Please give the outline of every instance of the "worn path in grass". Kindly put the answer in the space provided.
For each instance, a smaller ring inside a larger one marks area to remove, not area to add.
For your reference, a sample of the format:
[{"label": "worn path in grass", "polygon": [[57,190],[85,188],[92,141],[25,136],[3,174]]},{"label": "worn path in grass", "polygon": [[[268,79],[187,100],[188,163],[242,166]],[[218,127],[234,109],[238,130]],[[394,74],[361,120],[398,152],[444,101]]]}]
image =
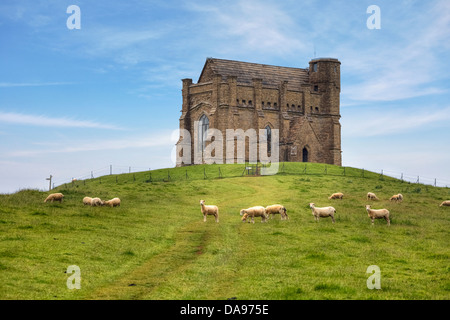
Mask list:
[{"label": "worn path in grass", "polygon": [[[0,195],[0,298],[7,299],[224,299],[231,298],[248,299],[448,299],[450,291],[449,245],[450,208],[438,207],[439,203],[450,197],[449,189],[407,183],[366,173],[346,171],[347,176],[324,174],[323,166],[308,164],[308,175],[298,174],[305,165],[292,163],[284,167],[298,173],[261,177],[241,177],[241,170],[226,166],[221,169],[224,174],[236,169],[236,178],[204,179],[204,173],[218,168],[206,166],[185,167],[177,174],[188,173],[189,179],[164,182],[152,171],[154,182],[148,183],[149,173],[114,176],[72,184],[60,189],[66,196],[64,203],[43,204],[47,192],[25,191],[10,195]],[[281,203],[287,207],[290,220],[281,222],[279,215],[267,223],[241,223],[239,213],[240,208]],[[376,221],[372,227],[364,209],[367,191],[375,191],[381,201],[373,202],[375,208],[387,207],[392,213],[391,226],[387,227],[385,221]],[[92,194],[107,198],[118,196],[124,201],[120,208],[92,208],[83,206],[81,199]],[[334,205],[337,210],[336,224],[325,218],[315,223],[308,202],[315,202],[317,206]],[[367,267],[375,264],[382,269],[382,290],[367,290]],[[66,288],[67,266],[74,264],[81,267],[81,290],[70,290]],[[200,199],[220,207],[220,222],[216,224],[210,215],[204,224],[199,203]],[[388,197],[399,192],[405,196],[403,203],[391,203]],[[343,200],[329,200],[328,195],[339,190],[345,194]],[[160,176],[167,177],[167,169]],[[309,174],[315,168],[318,174]],[[178,172],[173,170],[172,179]]]},{"label": "worn path in grass", "polygon": [[[220,212],[220,222],[216,224],[212,216],[207,216],[207,223],[203,222],[199,206],[198,221],[189,223],[178,229],[175,236],[175,244],[164,252],[152,258],[130,272],[106,286],[94,291],[88,299],[175,299],[224,299],[233,295],[233,284],[237,279],[239,271],[239,261],[246,252],[247,242],[243,241],[250,230],[240,223],[239,208],[236,204],[236,200],[240,198],[240,194],[231,194],[224,200],[220,202],[221,206],[231,208]],[[252,183],[250,193],[257,193],[263,197],[265,192],[262,182],[251,178]],[[220,264],[215,268],[210,268],[215,264]]]}]

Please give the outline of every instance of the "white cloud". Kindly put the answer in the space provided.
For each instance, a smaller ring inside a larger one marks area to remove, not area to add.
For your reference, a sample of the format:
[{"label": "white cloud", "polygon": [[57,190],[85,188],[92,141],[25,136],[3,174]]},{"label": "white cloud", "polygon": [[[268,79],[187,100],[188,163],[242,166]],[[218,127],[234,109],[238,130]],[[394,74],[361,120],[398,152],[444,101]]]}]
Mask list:
[{"label": "white cloud", "polygon": [[426,126],[430,127],[439,123],[446,124],[450,121],[450,107],[436,110],[417,111],[413,108],[406,110],[401,110],[397,109],[388,111],[384,110],[376,110],[372,109],[363,112],[361,111],[356,114],[352,113],[346,115],[341,121],[343,129],[342,132],[343,137],[366,137],[383,136],[402,133],[406,132]]},{"label": "white cloud", "polygon": [[174,146],[171,136],[171,132],[156,132],[158,133],[146,134],[139,136],[130,136],[118,139],[104,139],[77,141],[69,141],[51,143],[50,148],[48,143],[42,143],[39,149],[35,149],[11,151],[4,154],[4,157],[9,158],[40,156],[42,155],[71,153],[90,152],[109,150],[121,150],[133,148],[150,148],[164,146]]},{"label": "white cloud", "polygon": [[113,125],[106,124],[87,120],[78,120],[67,118],[54,118],[46,116],[40,115],[32,115],[19,113],[7,112],[0,112],[0,122],[7,123],[23,125],[41,126],[48,127],[62,127],[69,128],[67,127],[78,128],[85,128],[108,129],[121,129]]},{"label": "white cloud", "polygon": [[416,15],[414,20],[409,20],[404,17],[398,18],[387,10],[382,10],[383,22],[380,30],[367,32],[365,40],[359,40],[365,45],[350,43],[359,39],[350,36],[350,42],[345,41],[338,53],[341,59],[346,76],[352,75],[353,83],[343,86],[342,95],[352,100],[361,101],[393,101],[447,92],[448,88],[443,86],[448,80],[448,72],[443,72],[442,68],[447,68],[447,61],[443,59],[442,50],[448,49],[450,41],[450,8],[447,2],[440,1],[428,8],[420,15]]},{"label": "white cloud", "polygon": [[[220,39],[219,47],[221,52],[228,54],[250,53],[254,55],[261,52],[267,55],[281,55],[297,53],[312,45],[307,45],[301,38],[306,38],[298,31],[298,26],[289,13],[284,11],[280,8],[278,3],[271,3],[260,1],[245,1],[241,0],[236,2],[232,5],[226,2],[221,4],[216,2],[212,5],[201,5],[190,3],[188,8],[201,14],[202,18],[209,27],[207,31],[213,32],[210,39]],[[238,52],[235,51],[239,48]]]}]

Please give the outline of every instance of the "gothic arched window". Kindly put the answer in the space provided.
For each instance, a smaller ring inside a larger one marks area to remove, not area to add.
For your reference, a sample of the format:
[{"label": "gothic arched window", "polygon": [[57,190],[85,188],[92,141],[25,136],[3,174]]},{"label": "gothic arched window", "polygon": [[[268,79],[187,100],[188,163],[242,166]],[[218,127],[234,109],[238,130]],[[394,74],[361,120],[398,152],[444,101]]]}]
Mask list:
[{"label": "gothic arched window", "polygon": [[203,152],[205,150],[206,144],[207,135],[209,127],[209,120],[207,116],[206,115],[202,115],[200,118],[198,126],[198,135],[199,133],[198,140],[199,150],[201,150]]},{"label": "gothic arched window", "polygon": [[267,153],[270,153],[271,151],[271,141],[272,143],[271,134],[271,130],[270,126],[266,126],[265,130],[266,130],[267,146]]}]

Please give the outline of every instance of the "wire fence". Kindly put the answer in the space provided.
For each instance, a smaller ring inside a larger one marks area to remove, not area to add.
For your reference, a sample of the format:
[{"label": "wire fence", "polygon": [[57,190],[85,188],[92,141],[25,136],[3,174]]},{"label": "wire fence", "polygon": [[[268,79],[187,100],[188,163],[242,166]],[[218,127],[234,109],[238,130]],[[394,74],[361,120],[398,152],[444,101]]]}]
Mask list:
[{"label": "wire fence", "polygon": [[[55,181],[52,187],[65,185],[65,187],[86,184],[86,181],[96,181],[99,183],[119,183],[133,181],[137,181],[149,183],[205,179],[217,179],[244,176],[258,176],[262,174],[262,169],[266,166],[259,164],[247,164],[221,165],[201,165],[150,170],[152,168],[112,165],[88,172],[59,182]],[[304,163],[284,162],[278,164],[277,175],[326,175],[385,180],[386,179],[396,179],[402,182],[449,188],[450,182],[441,179],[410,175],[391,171],[382,170],[379,172],[375,172],[357,168],[311,163]]]}]

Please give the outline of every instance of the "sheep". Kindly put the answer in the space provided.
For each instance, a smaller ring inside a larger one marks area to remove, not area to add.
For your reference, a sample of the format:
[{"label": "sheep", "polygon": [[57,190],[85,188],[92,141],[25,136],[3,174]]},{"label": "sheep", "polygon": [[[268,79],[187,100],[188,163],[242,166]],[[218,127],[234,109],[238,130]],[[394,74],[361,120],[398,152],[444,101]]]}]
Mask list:
[{"label": "sheep", "polygon": [[443,201],[440,205],[440,207],[445,206],[450,206],[450,200],[445,200],[447,201]]},{"label": "sheep", "polygon": [[97,197],[93,198],[92,198],[91,202],[91,206],[95,207],[98,206],[102,206],[104,205],[104,201]]},{"label": "sheep", "polygon": [[49,201],[51,202],[58,201],[61,203],[63,201],[64,195],[61,193],[55,193],[48,195],[48,197],[44,200],[44,204],[45,203]]},{"label": "sheep", "polygon": [[281,220],[284,220],[289,219],[286,208],[282,205],[277,204],[275,205],[266,206],[265,211],[267,218],[270,214],[272,219],[275,214],[281,214]]},{"label": "sheep", "polygon": [[327,198],[329,199],[343,199],[344,194],[342,193],[334,193],[329,197]]},{"label": "sheep", "polygon": [[390,201],[401,202],[402,202],[403,198],[402,194],[395,194],[397,195],[393,195],[390,199]]},{"label": "sheep", "polygon": [[214,215],[216,223],[217,222],[219,222],[219,210],[217,206],[213,205],[205,205],[205,200],[200,200],[201,210],[202,213],[204,217],[204,222],[206,222],[206,219],[207,215]]},{"label": "sheep", "polygon": [[243,216],[241,220],[244,222],[246,221],[248,217],[252,217],[250,222],[254,223],[254,217],[256,217],[260,216],[261,218],[261,222],[267,222],[267,220],[266,211],[264,207],[260,206],[256,206],[245,209],[241,209],[240,211],[240,215]]},{"label": "sheep", "polygon": [[367,195],[367,200],[379,200],[377,196],[373,193],[372,192],[368,192]]},{"label": "sheep", "polygon": [[310,203],[310,208],[312,209],[312,213],[316,221],[319,221],[319,217],[331,217],[332,221],[332,223],[336,223],[335,222],[334,214],[336,213],[336,209],[335,208],[330,206],[328,207],[317,208],[314,203]]},{"label": "sheep", "polygon": [[114,198],[110,200],[104,201],[104,205],[106,206],[113,207],[120,206],[121,202],[121,201],[118,197]]},{"label": "sheep", "polygon": [[374,219],[382,219],[384,218],[387,222],[387,226],[390,226],[390,217],[389,219],[390,212],[386,209],[371,209],[371,207],[370,205],[366,205],[365,207],[369,217],[371,218],[372,226],[374,223]]},{"label": "sheep", "polygon": [[92,198],[91,197],[87,197],[87,196],[83,198],[83,204],[86,205],[91,205],[92,202]]}]

